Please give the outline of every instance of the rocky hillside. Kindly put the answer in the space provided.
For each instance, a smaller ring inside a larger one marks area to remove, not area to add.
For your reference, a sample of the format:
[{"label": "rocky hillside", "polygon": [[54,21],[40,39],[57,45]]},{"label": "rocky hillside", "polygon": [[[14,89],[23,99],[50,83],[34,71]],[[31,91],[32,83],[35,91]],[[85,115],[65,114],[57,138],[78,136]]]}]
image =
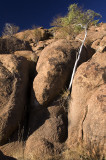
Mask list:
[{"label": "rocky hillside", "polygon": [[101,24],[98,26],[91,26],[88,31],[87,39],[82,50],[81,56],[74,79],[71,94],[66,89],[68,87],[77,53],[80,47],[81,43],[80,39],[83,39],[84,33],[82,32],[78,35],[73,40],[69,38],[61,39],[56,38],[49,30],[41,28],[26,31],[18,33],[12,37],[6,37],[0,38],[0,160],[68,160],[78,160],[83,159],[104,160],[106,157],[106,101],[106,30],[106,24]]}]

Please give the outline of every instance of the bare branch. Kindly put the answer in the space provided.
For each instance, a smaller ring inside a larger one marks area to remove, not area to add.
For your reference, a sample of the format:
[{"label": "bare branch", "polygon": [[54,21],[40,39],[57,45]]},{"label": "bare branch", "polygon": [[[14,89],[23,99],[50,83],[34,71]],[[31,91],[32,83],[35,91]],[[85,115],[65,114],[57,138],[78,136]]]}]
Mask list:
[{"label": "bare branch", "polygon": [[15,24],[6,23],[4,29],[3,36],[7,35],[5,36],[11,36],[16,33],[18,32],[19,28],[20,27],[13,25]]},{"label": "bare branch", "polygon": [[77,39],[82,42],[84,41],[79,38],[75,38]]}]

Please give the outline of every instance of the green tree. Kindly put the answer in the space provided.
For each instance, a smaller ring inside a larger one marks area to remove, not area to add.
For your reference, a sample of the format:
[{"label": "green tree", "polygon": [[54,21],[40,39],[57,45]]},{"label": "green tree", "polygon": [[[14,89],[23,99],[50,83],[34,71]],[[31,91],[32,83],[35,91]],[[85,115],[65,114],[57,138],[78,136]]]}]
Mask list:
[{"label": "green tree", "polygon": [[75,33],[73,34],[78,33],[82,30],[82,28],[79,24],[83,25],[83,26],[87,24],[88,24],[88,26],[92,24],[97,24],[99,20],[101,17],[101,15],[97,13],[92,10],[88,9],[90,10],[83,10],[83,8],[78,6],[77,4],[73,4],[71,5],[70,5],[68,9],[68,13],[67,15],[63,17],[59,17],[55,19],[54,20],[51,24],[51,26],[54,26],[58,31],[58,29],[66,32],[66,34]]}]

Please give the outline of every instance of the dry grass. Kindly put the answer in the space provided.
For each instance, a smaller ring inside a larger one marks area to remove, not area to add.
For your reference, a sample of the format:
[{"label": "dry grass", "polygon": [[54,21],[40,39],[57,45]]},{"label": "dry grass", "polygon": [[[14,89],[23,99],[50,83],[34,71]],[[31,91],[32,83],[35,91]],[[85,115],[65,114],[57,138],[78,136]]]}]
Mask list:
[{"label": "dry grass", "polygon": [[102,153],[102,149],[98,150],[100,149],[97,147],[91,148],[93,149],[84,147],[81,146],[76,147],[74,149],[74,147],[70,149],[65,150],[62,154],[62,158],[64,158],[64,160],[106,160],[106,155]]},{"label": "dry grass", "polygon": [[65,90],[64,89],[60,95],[59,102],[61,107],[62,106],[63,107],[65,112],[68,114],[68,107],[70,96],[70,91],[66,89]]},{"label": "dry grass", "polygon": [[79,146],[75,148],[74,147],[70,149],[66,149],[62,154],[52,156],[48,156],[42,159],[36,158],[38,159],[32,159],[35,160],[106,160],[106,155],[102,155],[104,154],[100,152],[103,150],[98,150],[98,148],[96,147],[93,148],[91,152],[91,149],[86,148]]}]

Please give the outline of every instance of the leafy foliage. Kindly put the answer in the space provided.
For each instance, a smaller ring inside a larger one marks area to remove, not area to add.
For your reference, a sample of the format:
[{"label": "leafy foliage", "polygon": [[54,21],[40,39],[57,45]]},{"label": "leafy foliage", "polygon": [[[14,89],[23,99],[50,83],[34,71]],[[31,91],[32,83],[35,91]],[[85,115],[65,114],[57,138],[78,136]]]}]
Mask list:
[{"label": "leafy foliage", "polygon": [[80,25],[77,24],[85,25],[89,23],[89,25],[93,24],[97,24],[99,20],[101,17],[101,15],[97,13],[92,10],[90,10],[90,9],[86,11],[84,10],[80,7],[78,7],[78,5],[74,3],[75,4],[70,5],[68,9],[68,14],[66,16],[62,17],[58,17],[55,19],[54,20],[51,24],[52,27],[53,25],[56,29],[66,33],[66,34],[70,34],[69,35],[73,33],[76,34],[74,33],[79,33],[82,29]]}]

